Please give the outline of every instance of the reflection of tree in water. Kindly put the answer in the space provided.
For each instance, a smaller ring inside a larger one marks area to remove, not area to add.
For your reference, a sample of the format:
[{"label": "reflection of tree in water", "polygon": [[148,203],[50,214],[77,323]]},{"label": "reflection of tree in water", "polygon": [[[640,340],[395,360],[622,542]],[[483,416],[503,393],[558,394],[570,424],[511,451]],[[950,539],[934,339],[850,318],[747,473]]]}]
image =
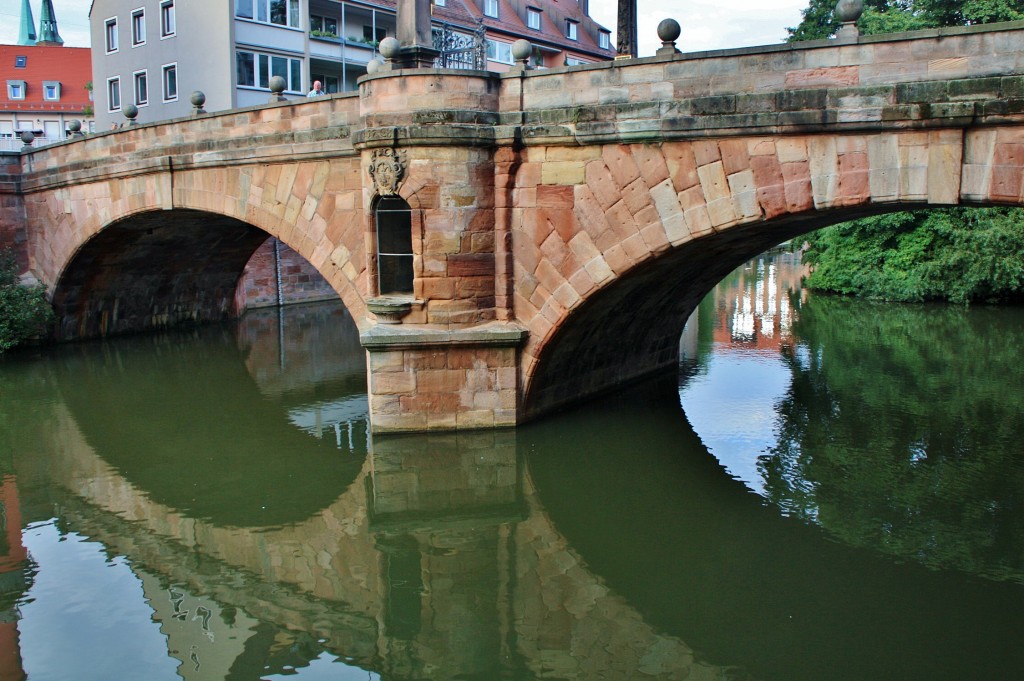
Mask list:
[{"label": "reflection of tree in water", "polygon": [[1019,443],[1024,435],[1024,395],[1019,350],[1024,341],[1024,314],[1019,310],[886,305],[819,296],[802,305],[794,331],[801,341],[786,357],[793,374],[792,384],[778,408],[778,444],[759,463],[769,499],[790,514],[812,519],[848,543],[871,547],[938,568],[954,568],[991,577],[1024,582],[1024,464],[1019,455]]}]

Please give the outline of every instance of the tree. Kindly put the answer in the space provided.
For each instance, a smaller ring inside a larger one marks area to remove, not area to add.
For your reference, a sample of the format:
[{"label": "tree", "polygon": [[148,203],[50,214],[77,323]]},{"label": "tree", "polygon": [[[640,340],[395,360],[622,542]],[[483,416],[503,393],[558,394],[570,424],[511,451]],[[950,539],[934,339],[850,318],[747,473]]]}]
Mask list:
[{"label": "tree", "polygon": [[810,248],[803,259],[814,268],[806,283],[808,287],[867,298],[909,302],[945,299],[957,303],[1019,301],[1024,297],[1024,218],[1020,209],[989,208],[985,209],[947,209],[896,213],[857,220],[822,230],[809,237]]},{"label": "tree", "polygon": [[[1024,0],[865,0],[865,10],[857,25],[863,34],[889,33],[938,27],[987,23],[1002,21],[1024,20]],[[795,41],[823,39],[834,35],[840,26],[834,16],[835,2],[831,0],[810,0],[808,7],[803,12],[803,19],[797,27],[788,28],[790,42]]]},{"label": "tree", "polygon": [[41,285],[25,286],[20,283],[13,254],[9,251],[0,252],[0,354],[30,338],[45,333],[53,318],[53,312],[45,296],[45,287]]},{"label": "tree", "polygon": [[[810,0],[809,6],[802,12],[803,18],[800,24],[796,27],[787,28],[789,42],[824,39],[834,36],[840,25],[834,16],[834,12],[836,4],[835,0]],[[908,11],[907,3],[896,0],[865,0],[865,14],[857,24],[863,33],[867,33],[863,24],[868,16],[877,17],[888,13],[899,14]],[[873,32],[895,32],[901,30],[911,30],[904,28],[895,28],[877,30]]]}]

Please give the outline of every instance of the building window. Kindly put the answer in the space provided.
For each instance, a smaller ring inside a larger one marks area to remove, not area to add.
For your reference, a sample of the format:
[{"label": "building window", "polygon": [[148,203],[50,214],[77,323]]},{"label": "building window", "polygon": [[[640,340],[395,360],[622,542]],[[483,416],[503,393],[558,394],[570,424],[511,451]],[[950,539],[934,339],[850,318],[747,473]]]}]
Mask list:
[{"label": "building window", "polygon": [[386,28],[375,28],[371,26],[363,25],[363,41],[368,44],[375,41],[378,45],[387,35]]},{"label": "building window", "polygon": [[146,43],[145,20],[145,9],[137,9],[132,12],[131,19],[132,43],[133,47]]},{"label": "building window", "polygon": [[118,77],[108,79],[107,84],[108,107],[108,111],[113,112],[121,109],[120,81]]},{"label": "building window", "polygon": [[176,34],[176,28],[174,0],[166,0],[160,4],[161,20],[161,37],[163,38],[172,36]]},{"label": "building window", "polygon": [[377,239],[378,289],[379,295],[413,294],[413,262],[411,212],[409,205],[400,197],[381,197],[375,206],[374,213]]},{"label": "building window", "polygon": [[570,20],[566,20],[566,37],[571,40],[577,40],[578,24],[577,22]]},{"label": "building window", "polygon": [[484,6],[483,11],[485,15],[489,17],[496,18],[499,16],[498,4],[498,0],[484,0]]},{"label": "building window", "polygon": [[331,94],[340,92],[341,81],[339,77],[325,74],[323,73],[313,73],[310,77],[311,82],[319,80],[321,82],[324,92]]},{"label": "building window", "polygon": [[591,62],[584,60],[579,58],[573,57],[565,57],[565,66],[574,66],[587,64]]},{"label": "building window", "polygon": [[310,15],[310,28],[311,32],[320,36],[329,37],[338,37],[338,22],[336,18],[330,17]]},{"label": "building window", "polygon": [[105,48],[107,53],[117,52],[118,48],[118,33],[117,18],[110,18],[105,21]]},{"label": "building window", "polygon": [[133,73],[134,93],[134,101],[137,106],[144,106],[148,104],[148,81],[147,72],[145,70]]},{"label": "building window", "polygon": [[541,30],[541,10],[533,8],[527,8],[527,24],[529,28],[536,30]]},{"label": "building window", "polygon": [[235,0],[235,17],[295,28],[300,26],[299,0]]},{"label": "building window", "polygon": [[599,47],[602,49],[611,49],[610,38],[610,32],[602,30],[599,33]]},{"label": "building window", "polygon": [[22,80],[7,80],[8,98],[12,100],[21,100],[25,99],[26,93],[26,83]]},{"label": "building window", "polygon": [[49,101],[59,101],[61,96],[61,87],[59,82],[55,81],[44,81],[43,88],[44,100]]},{"label": "building window", "polygon": [[511,44],[503,42],[487,39],[487,59],[496,62],[508,64],[513,64],[514,62],[511,51]]},{"label": "building window", "polygon": [[162,87],[163,101],[167,102],[172,101],[176,101],[178,97],[177,87],[176,64],[169,64],[162,67]]},{"label": "building window", "polygon": [[236,69],[237,85],[244,87],[254,87],[262,89],[269,89],[269,79],[274,76],[280,76],[284,78],[286,83],[286,90],[290,92],[302,92],[302,60],[293,58],[243,51],[237,51],[236,56]]},{"label": "building window", "polygon": [[434,0],[434,4],[439,7],[445,7],[446,5],[446,0]]},{"label": "building window", "polygon": [[15,59],[15,68],[26,68],[27,64],[27,55],[17,55]]}]

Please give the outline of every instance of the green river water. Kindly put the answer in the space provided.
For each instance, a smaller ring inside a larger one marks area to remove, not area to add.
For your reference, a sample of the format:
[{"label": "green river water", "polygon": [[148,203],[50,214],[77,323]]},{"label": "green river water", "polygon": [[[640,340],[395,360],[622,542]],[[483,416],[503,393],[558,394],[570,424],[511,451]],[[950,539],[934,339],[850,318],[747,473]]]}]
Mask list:
[{"label": "green river water", "polygon": [[680,372],[516,429],[463,435],[369,436],[364,355],[353,324],[339,305],[325,304],[251,312],[237,324],[10,354],[0,361],[0,680],[129,680],[600,680],[924,681],[1024,679],[1024,372],[1024,309],[899,306],[810,295],[800,290],[797,257],[783,253],[746,264],[707,298],[682,336]]}]

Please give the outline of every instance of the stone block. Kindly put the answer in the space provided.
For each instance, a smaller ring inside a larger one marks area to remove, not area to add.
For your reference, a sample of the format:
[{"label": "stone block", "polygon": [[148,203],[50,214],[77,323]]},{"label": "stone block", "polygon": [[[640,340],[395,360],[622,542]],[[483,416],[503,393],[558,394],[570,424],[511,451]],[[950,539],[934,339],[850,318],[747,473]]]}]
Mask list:
[{"label": "stone block", "polygon": [[735,95],[718,95],[695,98],[690,102],[690,109],[694,115],[718,115],[735,113],[737,109],[737,99]]},{"label": "stone block", "polygon": [[[602,148],[602,157],[605,165],[614,180],[616,187],[615,195],[619,194],[618,189],[625,187],[640,177],[640,171],[627,145],[607,145]],[[590,176],[589,171],[593,164],[588,164],[588,185]]]},{"label": "stone block", "polygon": [[947,81],[933,81],[929,82],[899,83],[896,86],[896,104],[923,103],[930,103],[947,100]]},{"label": "stone block", "polygon": [[456,277],[467,277],[489,275],[493,275],[494,271],[495,261],[493,254],[455,253],[447,256],[446,263],[446,275]]}]

